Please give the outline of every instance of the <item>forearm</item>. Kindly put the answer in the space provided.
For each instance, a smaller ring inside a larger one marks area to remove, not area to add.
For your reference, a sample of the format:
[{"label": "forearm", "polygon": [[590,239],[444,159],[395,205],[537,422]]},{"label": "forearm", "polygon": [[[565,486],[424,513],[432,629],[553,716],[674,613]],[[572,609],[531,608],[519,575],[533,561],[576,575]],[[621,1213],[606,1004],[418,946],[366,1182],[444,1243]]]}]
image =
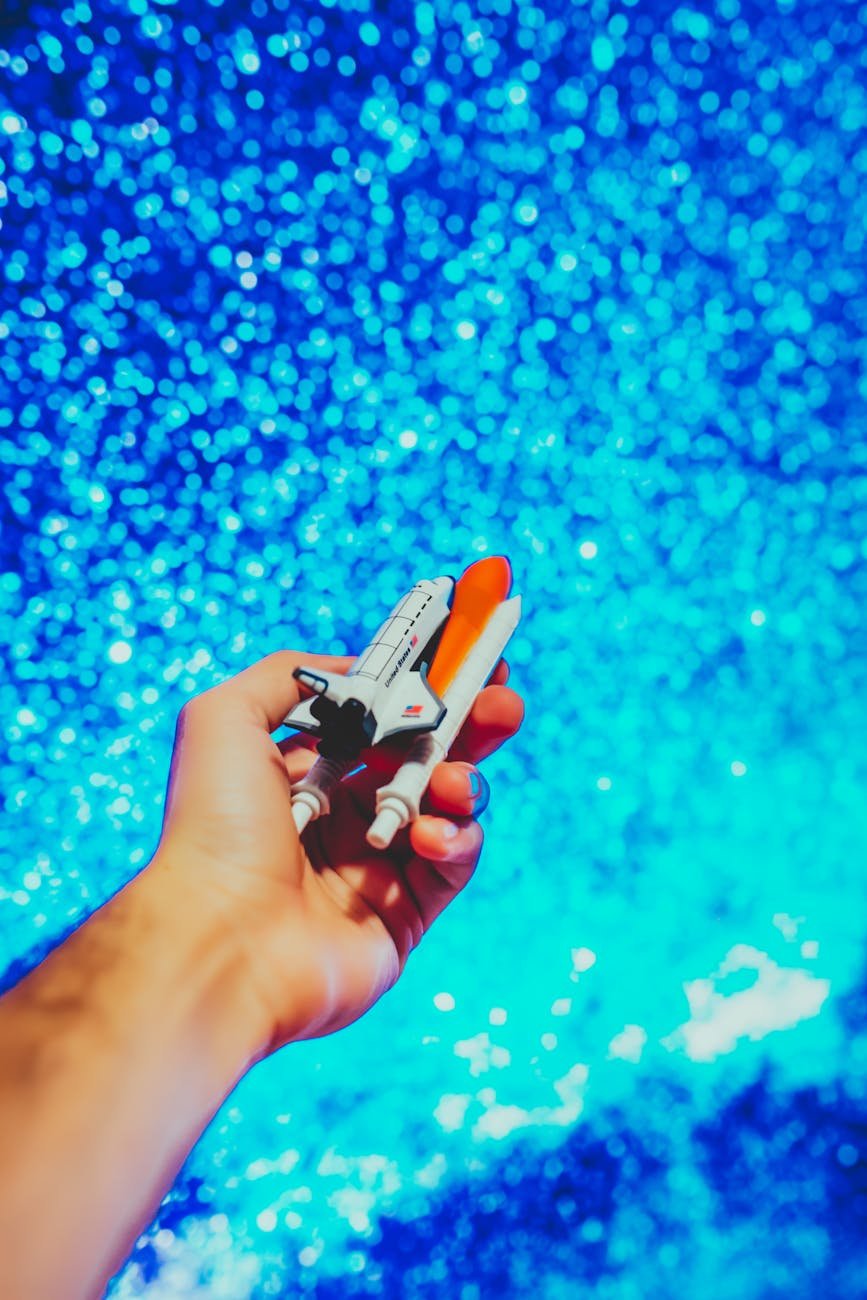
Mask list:
[{"label": "forearm", "polygon": [[0,1266],[5,1300],[51,1300],[98,1296],[150,1218],[197,1137],[246,1069],[265,1049],[269,1035],[258,1005],[249,1000],[237,953],[224,940],[224,928],[157,859],[0,1002],[0,1161]]}]

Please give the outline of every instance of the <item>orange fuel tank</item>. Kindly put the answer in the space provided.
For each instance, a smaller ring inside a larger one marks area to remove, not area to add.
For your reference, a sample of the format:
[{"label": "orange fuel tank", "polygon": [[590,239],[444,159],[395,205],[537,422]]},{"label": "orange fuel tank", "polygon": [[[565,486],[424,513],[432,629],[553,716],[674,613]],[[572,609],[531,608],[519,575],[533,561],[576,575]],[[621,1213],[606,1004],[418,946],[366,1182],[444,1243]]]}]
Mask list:
[{"label": "orange fuel tank", "polygon": [[512,580],[512,571],[508,560],[502,556],[485,557],[469,566],[456,583],[450,614],[428,673],[428,682],[441,699],[454,680],[469,651],[479,636],[496,607],[508,598]]}]

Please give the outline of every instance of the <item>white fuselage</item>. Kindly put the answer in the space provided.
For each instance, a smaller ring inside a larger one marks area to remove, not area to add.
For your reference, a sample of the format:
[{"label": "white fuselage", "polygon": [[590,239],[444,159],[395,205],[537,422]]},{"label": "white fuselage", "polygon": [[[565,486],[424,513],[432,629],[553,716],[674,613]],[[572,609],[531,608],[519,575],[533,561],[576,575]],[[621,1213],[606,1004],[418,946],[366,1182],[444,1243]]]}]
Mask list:
[{"label": "white fuselage", "polygon": [[[350,750],[398,733],[435,728],[445,711],[442,702],[426,683],[425,662],[418,661],[448,618],[455,581],[449,576],[418,582],[399,602],[345,675],[317,668],[297,668],[294,675],[333,707],[328,713],[326,706],[310,699],[299,702],[285,718],[285,724],[337,741]],[[362,706],[363,720],[353,713],[353,701]]]},{"label": "white fuselage", "polygon": [[448,603],[454,584],[452,578],[443,577],[432,580],[424,580],[414,585],[396,606],[347,673],[347,691],[371,705],[385,701],[399,683],[404,673],[411,669],[426,646],[448,616]]}]

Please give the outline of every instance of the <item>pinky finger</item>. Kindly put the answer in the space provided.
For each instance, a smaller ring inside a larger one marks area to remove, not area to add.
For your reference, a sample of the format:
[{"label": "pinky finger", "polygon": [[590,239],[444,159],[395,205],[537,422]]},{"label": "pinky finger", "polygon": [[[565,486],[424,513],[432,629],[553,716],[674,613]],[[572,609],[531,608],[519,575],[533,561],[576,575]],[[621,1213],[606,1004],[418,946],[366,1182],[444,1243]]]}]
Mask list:
[{"label": "pinky finger", "polygon": [[410,840],[413,850],[422,857],[432,860],[441,868],[446,868],[451,864],[458,866],[475,865],[481,851],[484,833],[480,825],[470,817],[456,817],[452,818],[423,814],[412,823],[410,831]]},{"label": "pinky finger", "polygon": [[[422,816],[413,823],[410,832],[410,842],[415,854],[404,869],[405,879],[415,898],[426,929],[471,879],[483,846],[484,832],[477,823],[469,819],[458,819],[454,822],[434,816]],[[458,830],[456,835],[445,834],[448,827]]]}]

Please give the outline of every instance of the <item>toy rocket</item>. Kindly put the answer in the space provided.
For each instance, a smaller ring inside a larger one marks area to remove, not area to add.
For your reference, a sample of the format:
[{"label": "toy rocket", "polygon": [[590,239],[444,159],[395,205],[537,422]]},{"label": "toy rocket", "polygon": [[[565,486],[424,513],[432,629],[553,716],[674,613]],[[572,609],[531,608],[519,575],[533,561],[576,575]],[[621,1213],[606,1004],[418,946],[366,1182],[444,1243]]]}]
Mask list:
[{"label": "toy rocket", "polygon": [[300,834],[309,821],[330,811],[330,792],[358,761],[361,751],[390,737],[407,734],[415,736],[394,778],[377,792],[376,817],[366,836],[372,847],[385,849],[402,826],[415,819],[435,766],[445,758],[475,701],[494,669],[521,616],[521,597],[509,597],[512,570],[505,557],[489,557],[472,564],[457,582],[449,576],[420,581],[399,602],[345,676],[316,669],[297,668],[293,675],[316,694],[289,711],[284,724],[319,736],[319,757],[307,775],[292,787],[293,816]]}]

